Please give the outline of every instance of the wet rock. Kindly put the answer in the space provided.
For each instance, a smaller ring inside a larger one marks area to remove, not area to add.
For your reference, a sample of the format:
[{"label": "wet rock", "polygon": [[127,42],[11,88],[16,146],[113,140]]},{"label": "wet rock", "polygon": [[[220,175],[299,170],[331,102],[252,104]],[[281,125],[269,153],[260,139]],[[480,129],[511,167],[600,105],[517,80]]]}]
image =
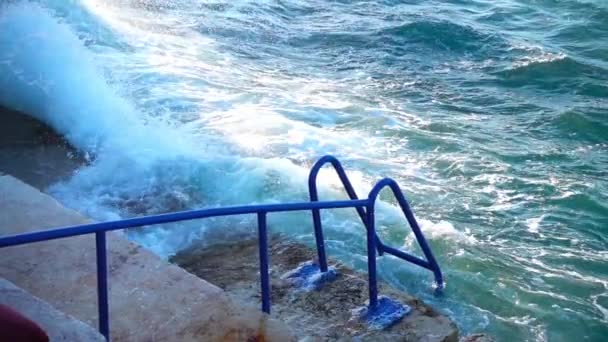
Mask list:
[{"label": "wet rock", "polygon": [[59,135],[47,125],[25,114],[0,106],[0,159],[0,172],[14,175],[39,189],[44,189],[49,185],[68,178],[80,167],[88,163],[87,155],[74,149],[63,136]]},{"label": "wet rock", "polygon": [[[294,282],[286,276],[304,262],[314,260],[315,254],[304,245],[276,236],[271,238],[270,247],[272,299],[272,316],[285,322],[299,338],[309,341],[320,341],[350,339],[365,341],[387,340],[394,341],[437,341],[454,342],[458,341],[458,330],[452,321],[417,299],[394,289],[385,284],[380,283],[380,293],[411,307],[411,312],[395,325],[385,330],[373,329],[353,315],[353,311],[365,304],[368,294],[366,276],[333,261],[331,263],[339,274],[336,280],[325,284],[322,289],[309,291],[293,286]],[[194,245],[172,257],[171,261],[224,289],[230,296],[240,301],[256,303],[260,302],[258,247],[256,238],[242,236],[239,240],[229,243],[203,244]]]},{"label": "wet rock", "polygon": [[495,340],[491,337],[485,334],[473,334],[461,338],[459,342],[495,342]]}]

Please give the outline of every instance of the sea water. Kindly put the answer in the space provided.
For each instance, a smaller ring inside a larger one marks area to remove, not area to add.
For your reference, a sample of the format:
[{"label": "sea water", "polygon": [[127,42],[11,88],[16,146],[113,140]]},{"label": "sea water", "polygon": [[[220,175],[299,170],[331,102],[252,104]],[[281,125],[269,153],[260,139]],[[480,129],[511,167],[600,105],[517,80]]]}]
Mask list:
[{"label": "sea water", "polygon": [[[68,180],[46,189],[63,203],[99,221],[209,206],[307,200],[307,170],[321,155],[332,154],[342,160],[361,197],[365,195],[379,178],[389,176],[400,182],[445,273],[447,284],[444,297],[433,296],[431,273],[387,256],[380,259],[379,272],[383,279],[426,300],[456,321],[463,333],[487,332],[501,341],[604,341],[608,335],[608,4],[605,0],[297,1],[109,0],[38,0],[0,3],[0,103],[46,121],[91,159]],[[255,229],[254,216],[189,222],[129,231],[130,237],[166,257],[212,230],[237,231]],[[325,211],[323,215],[330,256],[365,271],[365,233],[354,211]],[[381,237],[389,244],[420,255],[415,240],[389,193],[383,194],[377,218]],[[271,229],[307,243],[313,242],[309,213],[270,215]],[[329,171],[321,173],[321,198],[345,198],[336,177]]]}]

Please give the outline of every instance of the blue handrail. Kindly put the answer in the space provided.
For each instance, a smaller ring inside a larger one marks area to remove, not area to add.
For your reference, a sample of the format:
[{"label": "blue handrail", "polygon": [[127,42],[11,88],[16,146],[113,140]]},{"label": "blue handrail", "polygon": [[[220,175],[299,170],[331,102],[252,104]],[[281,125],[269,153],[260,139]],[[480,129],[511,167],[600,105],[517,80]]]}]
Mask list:
[{"label": "blue handrail", "polygon": [[[106,232],[115,230],[188,220],[222,216],[257,214],[262,300],[262,310],[267,313],[271,313],[267,223],[267,214],[274,212],[312,210],[321,272],[327,272],[327,264],[320,221],[320,209],[355,208],[367,229],[370,308],[375,308],[378,302],[377,282],[375,253],[385,252],[433,271],[438,285],[443,286],[441,271],[402,193],[396,183],[390,179],[384,179],[375,186],[367,199],[358,199],[350,182],[338,160],[330,156],[325,156],[313,167],[309,178],[310,202],[302,202],[224,207],[192,210],[113,221],[86,224],[10,236],[0,238],[0,248],[89,234],[96,234],[96,250],[99,329],[101,334],[109,341],[110,336],[108,302]],[[375,202],[378,194],[386,186],[391,187],[428,261],[423,260],[383,244],[376,234],[374,219]],[[333,164],[351,199],[339,201],[317,201],[316,177],[319,170],[327,161]]]},{"label": "blue handrail", "polygon": [[[376,183],[370,192],[368,198],[369,202],[367,206],[367,216],[366,220],[367,224],[368,258],[368,269],[370,300],[370,306],[373,307],[377,304],[377,289],[375,248],[377,248],[387,253],[430,270],[434,273],[436,286],[438,291],[442,290],[444,286],[443,276],[439,266],[417,222],[409,205],[397,183],[393,179],[385,178]],[[375,204],[380,191],[388,186],[391,189],[399,204],[427,260],[427,261],[394,248],[386,245],[378,239],[375,229]]]},{"label": "blue handrail", "polygon": [[[310,200],[314,202],[318,201],[317,179],[320,169],[328,163],[332,165],[338,176],[347,194],[351,200],[357,200],[359,199],[344,169],[339,161],[334,157],[330,155],[326,155],[319,159],[313,166],[309,174],[308,183]],[[320,270],[323,272],[327,272],[327,263],[321,219],[320,218],[320,209],[312,209],[314,230]],[[357,207],[356,210],[364,226],[367,227],[366,218],[366,213],[363,207]],[[376,237],[378,246],[381,245],[379,238]],[[379,255],[382,255],[382,250],[378,249]]]},{"label": "blue handrail", "polygon": [[[385,252],[392,255],[430,270],[434,273],[437,290],[442,290],[444,286],[443,275],[406,199],[398,185],[395,181],[389,178],[384,178],[375,185],[368,196],[369,204],[365,207],[356,207],[357,212],[367,232],[368,268],[370,300],[370,306],[374,306],[377,302],[376,257],[374,251],[381,255]],[[388,186],[390,187],[412,230],[428,262],[424,260],[395,248],[385,245],[375,231],[374,212],[375,202],[380,191]],[[347,194],[351,200],[358,200],[358,197],[341,163],[334,156],[326,155],[318,160],[311,169],[308,181],[310,198],[312,202],[318,201],[317,180],[318,174],[321,168],[328,163],[332,165],[344,187]],[[323,273],[327,271],[327,262],[320,213],[320,209],[312,209],[315,236],[320,269]]]}]

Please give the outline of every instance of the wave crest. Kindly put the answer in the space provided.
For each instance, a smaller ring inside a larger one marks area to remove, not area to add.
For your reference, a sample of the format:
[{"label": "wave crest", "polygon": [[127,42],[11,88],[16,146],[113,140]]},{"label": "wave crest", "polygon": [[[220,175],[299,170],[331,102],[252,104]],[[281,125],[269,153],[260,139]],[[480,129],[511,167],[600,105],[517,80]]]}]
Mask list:
[{"label": "wave crest", "polygon": [[422,20],[384,29],[376,33],[376,36],[387,39],[393,44],[412,43],[417,43],[429,46],[436,49],[457,52],[484,51],[490,48],[499,45],[505,45],[504,41],[497,36],[480,32],[469,26],[456,24],[449,21],[436,21]]}]

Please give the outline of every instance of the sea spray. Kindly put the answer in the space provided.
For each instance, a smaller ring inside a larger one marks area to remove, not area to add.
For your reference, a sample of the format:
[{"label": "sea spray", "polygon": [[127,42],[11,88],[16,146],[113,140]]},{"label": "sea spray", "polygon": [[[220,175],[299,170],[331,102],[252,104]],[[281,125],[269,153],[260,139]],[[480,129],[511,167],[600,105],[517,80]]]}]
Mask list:
[{"label": "sea spray", "polygon": [[[597,340],[606,335],[607,284],[606,253],[608,145],[606,139],[608,65],[606,44],[608,7],[601,1],[540,1],[510,0],[490,2],[348,2],[168,1],[52,0],[3,4],[0,30],[0,101],[45,121],[95,158],[71,179],[47,189],[64,203],[98,220],[208,206],[307,200],[306,178],[309,167],[323,154],[333,154],[343,161],[362,198],[379,177],[392,176],[401,185],[446,275],[447,288],[442,298],[432,296],[429,273],[385,256],[378,259],[382,278],[419,296],[453,316],[464,332],[485,329],[505,340]],[[164,255],[211,231],[255,230],[255,218],[246,216],[229,220],[207,220],[128,232],[135,238]],[[322,211],[330,255],[365,270],[365,233],[354,211]],[[377,228],[385,241],[414,253],[420,253],[389,193],[382,193]],[[284,232],[303,241],[312,242],[309,213],[269,215],[272,230]],[[345,198],[332,171],[321,173],[322,199]],[[36,33],[49,39],[31,38],[37,47],[14,37]]]},{"label": "sea spray", "polygon": [[[92,217],[100,220],[180,210],[204,206],[227,205],[307,199],[305,183],[307,173],[305,165],[296,165],[285,159],[236,158],[225,155],[227,145],[216,144],[209,148],[199,148],[186,132],[168,124],[143,115],[128,101],[119,96],[107,81],[95,58],[69,26],[54,17],[51,10],[35,4],[22,4],[6,7],[0,20],[1,33],[2,87],[0,102],[13,108],[21,110],[49,124],[66,136],[72,144],[94,156],[94,162],[78,171],[69,181],[52,186],[49,191],[69,206],[80,210]],[[204,229],[204,223],[185,224],[188,228],[157,229],[155,234],[136,234],[146,245],[163,255],[171,254],[198,236]],[[309,233],[310,226],[302,215],[294,217],[283,215],[281,220],[272,220],[288,227],[300,225],[297,231]],[[324,170],[321,175],[322,193],[329,198],[337,196],[322,189],[339,188],[338,180],[329,172]],[[367,191],[371,187],[362,178],[355,183],[359,189]],[[236,221],[230,220],[217,224],[227,228]],[[349,229],[355,233],[359,227]]]}]

